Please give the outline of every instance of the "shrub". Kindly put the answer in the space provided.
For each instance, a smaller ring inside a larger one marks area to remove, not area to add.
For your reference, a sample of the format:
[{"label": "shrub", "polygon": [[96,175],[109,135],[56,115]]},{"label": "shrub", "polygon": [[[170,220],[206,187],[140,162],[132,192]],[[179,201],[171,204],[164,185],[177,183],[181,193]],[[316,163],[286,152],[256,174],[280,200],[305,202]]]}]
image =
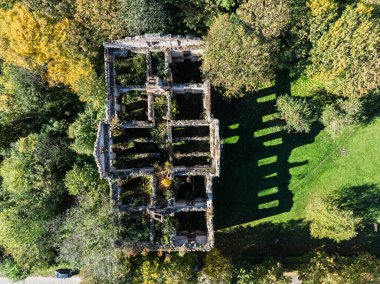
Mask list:
[{"label": "shrub", "polygon": [[338,284],[342,283],[351,284],[359,284],[376,283],[380,276],[380,266],[379,260],[375,257],[366,253],[364,253],[354,256],[348,257],[344,257],[337,255],[329,255],[323,251],[316,251],[307,255],[307,263],[302,265],[298,268],[299,274],[299,279],[305,284],[323,283]]},{"label": "shrub", "polygon": [[355,217],[352,211],[340,209],[335,205],[328,202],[320,198],[316,198],[306,207],[306,218],[310,223],[310,233],[312,237],[320,239],[324,238],[328,238],[338,242],[351,239],[357,235],[357,229],[361,221],[361,218]]},{"label": "shrub", "polygon": [[205,261],[205,265],[201,273],[200,278],[200,283],[212,283],[219,284],[230,283],[232,278],[232,270],[233,268],[231,260],[228,258],[223,256],[217,249],[212,249],[207,255]]},{"label": "shrub", "polygon": [[297,99],[288,95],[278,97],[277,102],[277,108],[280,113],[281,118],[286,121],[286,126],[284,127],[288,132],[292,131],[309,133],[311,129],[311,124],[315,119],[312,109],[308,102],[304,99]]},{"label": "shrub", "polygon": [[26,273],[25,272],[14,260],[10,258],[6,258],[4,261],[0,262],[0,276],[10,279],[12,281],[16,281],[24,279],[26,277]]},{"label": "shrub", "polygon": [[340,133],[341,133],[346,126],[359,122],[363,119],[362,110],[362,103],[357,99],[353,99],[343,100],[339,99],[336,103],[327,105],[324,109],[322,113],[321,120],[325,127],[327,131],[332,137],[336,137]]},{"label": "shrub", "polygon": [[240,269],[240,270],[237,276],[237,284],[244,284],[251,283],[264,284],[269,283],[284,284],[291,283],[291,278],[284,276],[284,269],[282,265],[278,262],[273,259],[267,259],[261,264],[255,266],[250,270]]},{"label": "shrub", "polygon": [[137,268],[135,276],[132,283],[144,284],[153,283],[178,284],[186,283],[189,284],[196,283],[196,273],[194,269],[197,261],[197,258],[195,254],[187,254],[183,257],[181,257],[177,254],[175,254],[171,257],[166,257],[164,262],[157,258],[146,258],[141,265]]},{"label": "shrub", "polygon": [[88,106],[85,111],[79,114],[78,118],[70,126],[68,132],[69,137],[74,140],[71,146],[74,151],[79,154],[92,155],[94,148],[94,144],[96,139],[97,131],[98,124],[102,116],[102,112],[99,113]]}]

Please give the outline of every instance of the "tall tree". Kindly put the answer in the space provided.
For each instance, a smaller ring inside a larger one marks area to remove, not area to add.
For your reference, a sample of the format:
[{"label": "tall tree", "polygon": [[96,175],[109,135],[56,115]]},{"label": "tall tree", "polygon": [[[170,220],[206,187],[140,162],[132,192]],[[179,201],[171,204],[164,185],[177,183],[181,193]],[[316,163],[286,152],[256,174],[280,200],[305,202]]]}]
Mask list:
[{"label": "tall tree", "polygon": [[344,257],[337,255],[330,255],[323,251],[315,251],[306,256],[306,263],[300,266],[298,269],[301,281],[306,284],[323,283],[338,284],[342,283],[353,284],[357,284],[378,283],[380,276],[380,261],[375,257],[365,253],[350,257]]},{"label": "tall tree", "polygon": [[237,276],[237,284],[267,284],[271,283],[282,284],[286,284],[291,283],[291,279],[283,274],[285,271],[283,266],[278,262],[273,259],[266,259],[263,263],[256,265],[250,270],[240,269]]},{"label": "tall tree", "polygon": [[347,6],[339,19],[329,25],[328,30],[321,35],[315,42],[311,54],[311,59],[312,63],[309,69],[309,73],[312,77],[324,82],[327,90],[332,94],[341,95],[348,97],[362,97],[380,88],[380,83],[378,79],[380,75],[380,21],[376,7],[359,2],[355,5]]},{"label": "tall tree", "polygon": [[167,258],[163,261],[155,257],[153,258],[147,258],[142,263],[137,269],[132,283],[145,284],[153,283],[162,284],[174,284],[187,283],[191,284],[196,283],[196,273],[194,270],[196,263],[196,255],[192,254],[187,254],[182,257],[176,254],[171,257]]},{"label": "tall tree", "polygon": [[352,211],[348,210],[339,209],[336,205],[328,203],[327,201],[320,198],[314,198],[313,200],[306,209],[306,218],[310,223],[310,233],[313,238],[329,238],[339,243],[344,240],[348,240],[356,236],[361,220],[360,218],[354,216]]},{"label": "tall tree", "polygon": [[247,23],[250,27],[254,29],[255,33],[265,38],[278,38],[286,29],[288,25],[290,20],[291,8],[289,4],[288,0],[265,0],[267,1],[259,0],[250,0],[240,5],[237,13],[241,19]]},{"label": "tall tree", "polygon": [[253,91],[274,79],[274,73],[276,61],[273,57],[273,53],[277,48],[276,44],[264,40],[250,30],[244,27],[240,20],[235,16],[222,15],[215,19],[206,38],[206,45],[202,69],[215,85],[223,87],[227,90],[226,96],[243,96],[245,91]]},{"label": "tall tree", "polygon": [[72,149],[79,154],[92,155],[94,148],[94,144],[96,139],[98,124],[104,117],[104,112],[98,112],[89,107],[87,107],[85,111],[78,116],[74,123],[70,125],[68,132],[69,137],[75,140],[72,142]]},{"label": "tall tree", "polygon": [[217,249],[212,249],[207,255],[204,262],[204,266],[201,272],[200,279],[206,283],[212,283],[219,284],[230,283],[232,279],[233,269],[232,260],[227,257],[223,256]]},{"label": "tall tree", "polygon": [[0,168],[0,172],[2,179],[2,194],[5,200],[0,209],[0,246],[4,247],[5,251],[13,257],[20,266],[29,271],[35,268],[47,266],[54,261],[55,254],[57,223],[59,216],[67,207],[70,201],[62,183],[62,178],[72,162],[72,154],[68,148],[68,144],[60,137],[43,133],[39,135],[33,134],[21,139],[13,145],[9,153],[4,160]]},{"label": "tall tree", "polygon": [[312,43],[316,43],[321,36],[326,32],[327,32],[330,26],[339,16],[339,7],[338,3],[334,0],[310,0],[308,3],[311,12],[310,27],[310,39]]}]

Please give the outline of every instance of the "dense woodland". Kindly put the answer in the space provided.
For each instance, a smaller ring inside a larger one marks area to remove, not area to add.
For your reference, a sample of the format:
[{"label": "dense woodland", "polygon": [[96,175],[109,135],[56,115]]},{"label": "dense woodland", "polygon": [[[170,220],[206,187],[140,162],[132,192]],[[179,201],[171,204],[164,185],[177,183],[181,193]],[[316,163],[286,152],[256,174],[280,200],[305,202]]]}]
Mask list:
[{"label": "dense woodland", "polygon": [[[367,125],[378,115],[380,79],[380,2],[376,0],[140,0],[2,0],[0,6],[0,274],[13,279],[34,275],[49,275],[55,268],[65,266],[77,269],[85,283],[290,283],[283,274],[286,264],[281,264],[278,257],[237,257],[219,252],[220,246],[208,254],[169,254],[134,251],[132,238],[122,245],[114,243],[123,232],[134,229],[119,225],[109,201],[109,187],[106,181],[100,179],[92,154],[98,124],[104,117],[106,91],[104,75],[103,42],[127,36],[148,33],[165,33],[202,36],[207,41],[202,71],[215,87],[214,94],[229,104],[243,97],[255,96],[256,92],[278,81],[282,73],[292,81],[298,80],[314,86],[310,96],[294,95],[287,92],[277,98],[276,106],[283,130],[296,135],[305,135],[321,124],[333,140],[352,125]],[[333,195],[314,199],[305,210],[311,237],[339,244],[358,235],[364,220],[371,224],[380,221],[379,203],[372,203],[372,208],[353,206],[341,191]],[[289,267],[298,269],[303,283],[370,283],[380,276],[380,261],[365,250],[353,256],[340,256],[330,249],[328,254],[320,249],[300,257]],[[378,193],[373,200],[380,198]]]}]

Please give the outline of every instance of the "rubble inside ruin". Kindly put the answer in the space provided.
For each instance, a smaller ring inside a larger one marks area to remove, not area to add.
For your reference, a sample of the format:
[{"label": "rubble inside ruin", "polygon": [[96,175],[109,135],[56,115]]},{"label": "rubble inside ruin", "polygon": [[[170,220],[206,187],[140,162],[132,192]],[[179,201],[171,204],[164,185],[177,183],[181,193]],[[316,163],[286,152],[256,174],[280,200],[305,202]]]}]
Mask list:
[{"label": "rubble inside ruin", "polygon": [[[109,180],[112,198],[121,211],[148,219],[149,232],[149,240],[141,240],[148,249],[177,251],[183,249],[190,251],[209,251],[214,245],[212,186],[214,177],[219,176],[220,168],[220,154],[219,121],[211,116],[211,106],[210,82],[202,79],[200,68],[204,43],[200,38],[154,34],[146,34],[145,36],[129,37],[104,44],[107,91],[106,121],[100,123],[96,140],[94,153],[101,177]],[[159,228],[169,220],[174,220],[175,231],[170,234],[169,239],[163,242]],[[123,74],[132,61],[139,66],[145,66],[145,70],[136,71],[133,76]],[[140,189],[147,188],[148,192]]]}]

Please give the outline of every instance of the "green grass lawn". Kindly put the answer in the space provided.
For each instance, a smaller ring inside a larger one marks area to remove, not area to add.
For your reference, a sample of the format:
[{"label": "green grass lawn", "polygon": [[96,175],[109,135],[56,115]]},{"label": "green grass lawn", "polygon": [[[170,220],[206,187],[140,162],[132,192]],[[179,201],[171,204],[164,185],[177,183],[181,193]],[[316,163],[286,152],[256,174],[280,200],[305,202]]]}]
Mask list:
[{"label": "green grass lawn", "polygon": [[[325,196],[340,188],[351,188],[360,192],[371,186],[380,189],[380,155],[377,151],[380,143],[380,118],[374,120],[367,125],[349,127],[334,141],[317,122],[309,134],[299,134],[287,133],[281,130],[282,123],[276,112],[275,98],[285,93],[302,96],[306,96],[320,86],[314,82],[308,85],[303,78],[289,85],[286,77],[277,81],[274,86],[263,89],[258,92],[230,102],[215,98],[215,114],[221,121],[221,136],[223,144],[221,167],[221,177],[216,181],[214,189],[215,226],[218,231],[216,239],[216,246],[226,253],[234,255],[253,255],[268,254],[297,255],[305,253],[313,247],[326,245],[329,249],[343,253],[352,253],[363,249],[380,255],[380,238],[373,232],[373,223],[364,223],[363,232],[353,240],[338,244],[325,240],[314,240],[310,238],[307,224],[302,220],[305,216],[305,207],[313,196]],[[238,238],[231,246],[233,238]]]}]

